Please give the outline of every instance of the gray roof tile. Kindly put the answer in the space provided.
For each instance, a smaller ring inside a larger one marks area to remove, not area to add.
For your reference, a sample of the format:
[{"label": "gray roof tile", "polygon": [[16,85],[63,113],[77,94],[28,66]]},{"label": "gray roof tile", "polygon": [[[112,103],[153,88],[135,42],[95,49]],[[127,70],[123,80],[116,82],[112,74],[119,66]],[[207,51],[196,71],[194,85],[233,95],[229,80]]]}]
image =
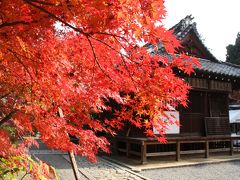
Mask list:
[{"label": "gray roof tile", "polygon": [[240,66],[225,62],[213,62],[209,60],[203,59],[199,59],[199,61],[202,67],[200,68],[196,68],[197,70],[205,72],[227,76],[229,76],[235,78],[240,78]]}]

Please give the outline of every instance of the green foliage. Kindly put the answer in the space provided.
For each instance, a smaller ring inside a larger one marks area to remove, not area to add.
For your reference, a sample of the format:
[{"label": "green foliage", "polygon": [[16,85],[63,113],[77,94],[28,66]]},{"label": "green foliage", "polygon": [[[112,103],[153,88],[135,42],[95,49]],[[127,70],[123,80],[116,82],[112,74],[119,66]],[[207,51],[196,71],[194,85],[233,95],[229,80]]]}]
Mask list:
[{"label": "green foliage", "polygon": [[16,134],[16,130],[13,126],[9,125],[2,125],[0,128],[1,129],[2,129],[6,130],[9,134],[9,136],[11,139],[13,141],[17,139]]},{"label": "green foliage", "polygon": [[240,65],[240,31],[237,35],[237,37],[234,45],[231,44],[226,47],[227,51],[226,61],[231,63]]},{"label": "green foliage", "polygon": [[[19,179],[16,177],[21,176],[25,177],[28,173],[34,179],[42,180],[53,179],[58,180],[56,173],[54,168],[50,166],[45,166],[47,165],[39,160],[40,159],[33,158],[29,156],[24,157],[20,156],[13,156],[9,158],[0,157],[0,179],[15,180]],[[50,174],[49,176],[47,175]]]},{"label": "green foliage", "polygon": [[8,179],[15,180],[15,174],[16,176],[19,172],[24,171],[24,168],[16,164],[18,163],[15,162],[22,161],[22,157],[18,156],[15,157],[12,157],[12,159],[8,159],[1,157],[0,160],[0,179]]}]

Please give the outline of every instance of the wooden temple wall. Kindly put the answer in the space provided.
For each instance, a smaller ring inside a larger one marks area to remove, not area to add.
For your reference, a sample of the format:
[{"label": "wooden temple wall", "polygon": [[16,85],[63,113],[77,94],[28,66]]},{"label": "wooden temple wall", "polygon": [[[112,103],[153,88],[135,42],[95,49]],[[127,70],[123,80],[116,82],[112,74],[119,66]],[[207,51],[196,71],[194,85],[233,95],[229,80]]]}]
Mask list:
[{"label": "wooden temple wall", "polygon": [[230,82],[226,82],[214,80],[210,80],[199,78],[195,78],[187,77],[185,78],[184,78],[186,82],[194,88],[196,89],[211,90],[216,91],[220,91],[231,92],[232,90],[232,86]]},{"label": "wooden temple wall", "polygon": [[133,155],[141,157],[141,162],[145,163],[148,157],[158,156],[175,155],[177,160],[179,160],[181,154],[199,154],[203,153],[205,157],[209,157],[209,153],[216,152],[229,151],[231,155],[233,152],[233,141],[240,140],[240,136],[232,137],[230,133],[230,127],[228,111],[229,99],[229,95],[233,88],[231,82],[222,81],[210,79],[196,78],[188,77],[184,80],[193,87],[189,94],[189,107],[187,108],[179,107],[178,109],[180,116],[180,134],[167,134],[167,144],[161,144],[156,140],[150,140],[143,136],[144,132],[140,130],[139,132],[134,130],[130,133],[128,133],[129,137],[120,136],[115,139],[114,149],[119,153],[126,153],[127,156]]}]

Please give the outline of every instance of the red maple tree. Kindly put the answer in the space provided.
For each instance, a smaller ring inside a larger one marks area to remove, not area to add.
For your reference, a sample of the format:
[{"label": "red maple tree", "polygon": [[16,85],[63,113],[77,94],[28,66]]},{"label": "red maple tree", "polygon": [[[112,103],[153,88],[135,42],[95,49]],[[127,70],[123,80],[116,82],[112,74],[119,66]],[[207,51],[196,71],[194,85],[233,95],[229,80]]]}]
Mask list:
[{"label": "red maple tree", "polygon": [[[17,156],[26,157],[26,151],[30,141],[27,137],[39,132],[41,140],[50,148],[65,151],[71,151],[87,157],[92,161],[96,161],[95,155],[100,149],[109,153],[107,138],[95,134],[99,132],[109,133],[114,135],[116,130],[122,128],[125,122],[130,121],[133,125],[146,128],[146,135],[154,136],[151,126],[155,126],[160,133],[159,141],[164,141],[164,132],[169,122],[159,120],[159,114],[170,108],[181,104],[185,106],[189,87],[185,82],[174,74],[173,68],[177,68],[189,74],[193,71],[193,65],[197,64],[196,60],[183,54],[175,55],[175,49],[179,47],[180,43],[174,36],[171,31],[166,30],[162,25],[162,20],[165,16],[164,1],[160,0],[28,0],[0,0],[0,118],[0,156],[7,160]],[[104,104],[103,98],[111,97],[120,104],[126,105],[131,108],[122,108],[115,118],[108,120],[92,118],[91,114],[110,108]],[[162,43],[166,50],[171,55],[170,62],[168,57],[148,54],[147,48],[138,45],[142,42],[151,43],[156,51],[158,42]],[[24,137],[23,141],[16,147],[13,143],[12,133],[6,128],[6,124],[14,129],[15,140]],[[38,178],[35,171],[29,169],[26,160],[21,165],[30,171],[33,177]],[[69,135],[79,137],[79,144],[75,144],[70,141]],[[140,118],[143,114],[148,116],[147,120]],[[59,109],[63,112],[64,116],[58,116]],[[134,91],[134,96],[129,95]],[[124,92],[124,96],[118,92]],[[139,118],[132,116],[137,114]],[[45,171],[41,172],[47,176]]]}]

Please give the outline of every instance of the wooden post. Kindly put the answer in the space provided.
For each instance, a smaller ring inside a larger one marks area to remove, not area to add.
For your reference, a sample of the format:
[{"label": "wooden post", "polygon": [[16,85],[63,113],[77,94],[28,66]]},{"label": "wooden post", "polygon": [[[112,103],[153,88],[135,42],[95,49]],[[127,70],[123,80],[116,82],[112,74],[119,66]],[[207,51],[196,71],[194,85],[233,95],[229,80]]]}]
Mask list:
[{"label": "wooden post", "polygon": [[141,143],[141,164],[146,164],[147,162],[147,155],[146,157],[147,153],[147,149],[146,144],[143,140]]},{"label": "wooden post", "polygon": [[205,143],[205,158],[209,158],[209,142],[207,140]]},{"label": "wooden post", "polygon": [[116,137],[113,141],[113,150],[116,155],[118,155],[118,142]]},{"label": "wooden post", "polygon": [[[71,164],[74,174],[76,180],[80,180],[80,176],[77,165],[75,157],[73,151],[69,152],[68,153],[69,157],[71,162]],[[59,114],[59,116],[63,118],[64,117],[63,112],[61,108],[58,108],[59,112],[58,110]]]},{"label": "wooden post", "polygon": [[232,156],[234,152],[233,151],[233,143],[234,143],[231,137],[230,140],[230,155]]},{"label": "wooden post", "polygon": [[180,159],[180,142],[178,139],[176,142],[176,161],[179,161]]},{"label": "wooden post", "polygon": [[130,145],[129,141],[127,139],[126,146],[126,153],[127,157],[129,157]]}]

